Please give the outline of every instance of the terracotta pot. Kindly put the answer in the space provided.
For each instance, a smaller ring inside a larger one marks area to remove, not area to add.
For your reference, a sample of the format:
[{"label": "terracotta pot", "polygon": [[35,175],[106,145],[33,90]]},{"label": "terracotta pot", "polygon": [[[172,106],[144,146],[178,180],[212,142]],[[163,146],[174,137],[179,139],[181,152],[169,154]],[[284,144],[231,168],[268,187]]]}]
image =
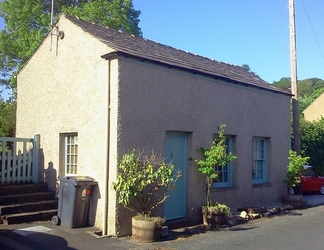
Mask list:
[{"label": "terracotta pot", "polygon": [[132,219],[132,238],[134,241],[141,242],[152,242],[157,241],[160,237],[161,235],[162,223],[158,221],[155,221],[139,220],[134,217]]},{"label": "terracotta pot", "polygon": [[302,208],[303,202],[302,198],[304,197],[301,195],[283,195],[283,204],[289,205],[294,207],[295,208]]}]

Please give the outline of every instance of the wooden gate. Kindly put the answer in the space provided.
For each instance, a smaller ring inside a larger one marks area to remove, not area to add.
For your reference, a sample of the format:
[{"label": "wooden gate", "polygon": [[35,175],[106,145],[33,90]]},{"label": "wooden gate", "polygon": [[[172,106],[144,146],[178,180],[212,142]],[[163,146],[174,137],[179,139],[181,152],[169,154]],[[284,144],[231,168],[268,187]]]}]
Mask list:
[{"label": "wooden gate", "polygon": [[9,183],[38,183],[38,172],[39,164],[38,160],[39,156],[39,142],[40,136],[35,134],[34,138],[22,138],[0,137],[0,184]]}]

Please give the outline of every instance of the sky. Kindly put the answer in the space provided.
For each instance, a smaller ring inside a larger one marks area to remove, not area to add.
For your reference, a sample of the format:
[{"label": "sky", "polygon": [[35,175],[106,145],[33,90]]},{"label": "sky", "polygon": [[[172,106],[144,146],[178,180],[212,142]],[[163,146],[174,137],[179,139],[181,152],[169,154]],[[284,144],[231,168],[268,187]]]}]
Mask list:
[{"label": "sky", "polygon": [[[143,33],[143,37],[173,47],[223,62],[241,66],[246,63],[252,71],[268,82],[278,81],[283,77],[290,77],[289,18],[288,0],[274,0],[270,1],[250,0],[133,0],[134,9],[141,11],[139,26]],[[299,80],[315,77],[324,79],[324,0],[295,0],[296,21],[297,74]],[[4,27],[2,18],[0,24],[0,30]]]},{"label": "sky", "polygon": [[[278,81],[283,77],[290,77],[290,52],[289,17],[288,0],[274,0],[270,1],[252,0],[133,0],[134,8],[141,11],[139,25],[145,38],[180,49],[227,63],[241,66],[247,63],[252,71],[268,82]],[[315,77],[324,79],[324,0],[295,0],[296,21],[297,75],[300,80]]]}]

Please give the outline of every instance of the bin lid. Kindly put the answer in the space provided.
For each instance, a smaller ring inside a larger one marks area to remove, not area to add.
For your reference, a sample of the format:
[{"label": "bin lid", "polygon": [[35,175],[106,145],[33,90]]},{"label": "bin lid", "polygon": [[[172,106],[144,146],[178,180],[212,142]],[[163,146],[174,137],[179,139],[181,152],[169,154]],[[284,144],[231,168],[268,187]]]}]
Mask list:
[{"label": "bin lid", "polygon": [[71,184],[75,186],[87,184],[94,185],[98,184],[97,183],[94,179],[88,176],[66,176],[62,177],[59,177],[60,182],[66,182]]}]

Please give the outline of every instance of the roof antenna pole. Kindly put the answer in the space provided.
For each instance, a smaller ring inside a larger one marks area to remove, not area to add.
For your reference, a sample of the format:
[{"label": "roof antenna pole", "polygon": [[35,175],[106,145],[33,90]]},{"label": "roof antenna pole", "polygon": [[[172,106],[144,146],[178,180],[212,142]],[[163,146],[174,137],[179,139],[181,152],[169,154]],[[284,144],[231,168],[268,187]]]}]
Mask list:
[{"label": "roof antenna pole", "polygon": [[51,35],[50,40],[50,51],[52,51],[52,43],[53,27],[53,16],[54,4],[54,0],[52,0],[51,3],[51,14],[50,29],[50,37]]},{"label": "roof antenna pole", "polygon": [[52,51],[52,38],[54,34],[57,38],[57,42],[59,38],[62,39],[64,38],[64,32],[59,30],[59,28],[58,26],[53,24],[54,14],[54,0],[52,0],[51,3],[51,12],[50,33],[50,51]]}]

